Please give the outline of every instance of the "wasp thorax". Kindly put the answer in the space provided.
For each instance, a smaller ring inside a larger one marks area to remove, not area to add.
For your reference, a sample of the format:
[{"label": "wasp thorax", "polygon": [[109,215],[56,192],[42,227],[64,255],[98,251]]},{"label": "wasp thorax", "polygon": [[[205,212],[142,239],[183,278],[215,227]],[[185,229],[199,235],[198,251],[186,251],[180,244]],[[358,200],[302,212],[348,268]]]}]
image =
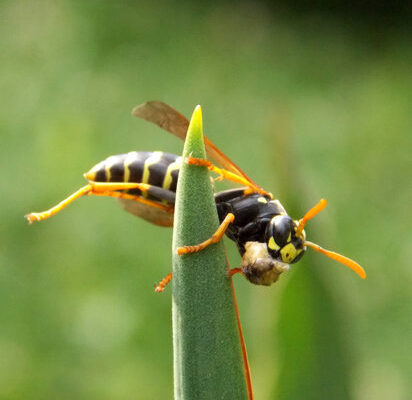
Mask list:
[{"label": "wasp thorax", "polygon": [[296,235],[297,222],[292,220],[292,218],[287,215],[278,215],[273,218],[268,226],[266,234],[268,250],[271,256],[275,259],[289,264],[296,262],[304,255],[304,234],[297,236]]}]

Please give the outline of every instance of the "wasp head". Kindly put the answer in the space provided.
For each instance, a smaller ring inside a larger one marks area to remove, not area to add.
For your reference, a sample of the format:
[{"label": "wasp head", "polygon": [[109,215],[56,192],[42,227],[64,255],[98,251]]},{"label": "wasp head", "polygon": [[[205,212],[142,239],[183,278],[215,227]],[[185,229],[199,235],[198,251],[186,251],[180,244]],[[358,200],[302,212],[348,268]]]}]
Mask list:
[{"label": "wasp head", "polygon": [[321,199],[321,201],[306,213],[302,219],[295,221],[286,214],[280,214],[273,217],[267,227],[265,238],[265,243],[255,242],[247,242],[245,245],[245,252],[242,259],[242,272],[249,281],[255,284],[268,286],[275,282],[279,279],[280,274],[289,269],[289,264],[299,261],[308,247],[325,255],[341,263],[355,271],[360,277],[365,278],[366,274],[362,267],[354,261],[340,254],[325,249],[314,243],[307,241],[304,229],[305,223],[326,207],[326,200]]},{"label": "wasp head", "polygon": [[296,262],[302,257],[306,249],[304,242],[305,240],[305,235],[304,231],[298,232],[299,221],[293,221],[286,213],[273,217],[266,229],[265,242],[247,242],[245,245],[245,252],[242,259],[242,272],[249,281],[255,284],[268,286],[277,281],[282,273],[289,269],[289,264]]},{"label": "wasp head", "polygon": [[303,255],[306,249],[304,244],[305,238],[305,233],[303,229],[300,233],[298,230],[299,221],[293,221],[291,217],[287,215],[278,215],[272,218],[268,225],[266,233],[268,251],[271,257],[279,261],[289,264],[299,261]]}]

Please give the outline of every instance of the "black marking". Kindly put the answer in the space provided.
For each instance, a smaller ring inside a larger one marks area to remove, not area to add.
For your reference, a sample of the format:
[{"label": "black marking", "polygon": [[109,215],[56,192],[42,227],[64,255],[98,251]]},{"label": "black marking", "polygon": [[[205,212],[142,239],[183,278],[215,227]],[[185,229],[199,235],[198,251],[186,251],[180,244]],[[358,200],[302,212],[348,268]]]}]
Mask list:
[{"label": "black marking", "polygon": [[175,192],[176,190],[178,179],[179,174],[179,170],[177,169],[173,171],[172,171],[171,175],[172,179],[172,181],[170,185],[169,190]]},{"label": "black marking", "polygon": [[120,158],[119,156],[119,160],[116,160],[109,169],[110,169],[110,182],[123,182],[124,180],[124,157]]},{"label": "black marking", "polygon": [[107,171],[103,168],[96,171],[95,181],[98,182],[107,182],[106,172]]},{"label": "black marking", "polygon": [[151,186],[148,191],[149,196],[153,199],[161,201],[165,201],[169,204],[174,204],[175,202],[175,192],[168,190],[163,189],[156,186]]},{"label": "black marking", "polygon": [[[129,182],[141,183],[143,175],[144,165],[145,161],[154,153],[151,152],[136,152],[136,159],[131,162],[128,167],[130,175],[129,176]],[[141,191],[138,189],[131,189],[126,192],[135,195],[141,195]]]},{"label": "black marking", "polygon": [[164,159],[160,159],[160,161],[149,166],[148,171],[149,169],[149,178],[147,183],[154,186],[161,187],[162,187],[163,182],[169,163],[166,164],[163,160]]}]

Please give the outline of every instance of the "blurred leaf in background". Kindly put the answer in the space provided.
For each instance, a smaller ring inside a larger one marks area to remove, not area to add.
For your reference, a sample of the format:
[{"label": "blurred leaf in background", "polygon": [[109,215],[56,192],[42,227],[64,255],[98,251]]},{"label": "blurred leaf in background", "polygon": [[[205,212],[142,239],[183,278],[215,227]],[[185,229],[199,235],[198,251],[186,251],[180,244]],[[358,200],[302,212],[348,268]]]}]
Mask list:
[{"label": "blurred leaf in background", "polygon": [[[395,3],[382,7],[373,2],[355,3],[289,7],[269,2],[210,2],[204,6],[187,2],[126,2],[59,0],[5,0],[0,3],[0,89],[2,104],[0,114],[2,199],[0,205],[0,399],[148,399],[171,398],[172,375],[170,291],[156,297],[151,286],[171,269],[171,231],[153,226],[122,211],[113,199],[83,198],[48,221],[28,227],[22,215],[50,207],[85,183],[81,174],[108,155],[136,150],[162,150],[181,154],[182,144],[157,128],[129,116],[133,106],[151,98],[165,101],[188,115],[196,104],[202,104],[205,133],[255,180],[280,199],[293,217],[298,218],[321,197],[328,198],[328,208],[307,225],[309,239],[358,260],[369,273],[366,281],[321,255],[310,253],[272,288],[256,287],[237,277],[236,283],[257,399],[294,399],[310,389],[329,398],[363,400],[405,400],[411,394],[411,287],[410,172],[411,127],[410,98],[412,91],[409,7]],[[241,261],[234,245],[228,243],[230,260],[234,268]]]}]

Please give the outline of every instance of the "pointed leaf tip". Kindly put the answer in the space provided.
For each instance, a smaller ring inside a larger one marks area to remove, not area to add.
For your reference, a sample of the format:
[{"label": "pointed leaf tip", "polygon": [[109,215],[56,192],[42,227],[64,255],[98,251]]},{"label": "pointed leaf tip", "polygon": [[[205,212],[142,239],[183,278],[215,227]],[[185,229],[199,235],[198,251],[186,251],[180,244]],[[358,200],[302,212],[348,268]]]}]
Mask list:
[{"label": "pointed leaf tip", "polygon": [[188,132],[195,133],[195,132],[200,134],[203,135],[202,118],[202,110],[200,105],[197,105],[194,110],[191,118],[188,130]]},{"label": "pointed leaf tip", "polygon": [[[230,282],[227,276],[227,266],[223,243],[211,245],[207,250],[182,257],[176,254],[176,249],[182,246],[200,243],[213,235],[219,225],[216,207],[208,171],[207,169],[183,163],[179,175],[177,186],[174,220],[173,249],[173,327],[175,400],[193,399],[212,400],[219,398],[248,400],[248,386],[246,382],[244,361],[236,316],[235,303]],[[183,159],[192,156],[198,158],[206,158],[202,129],[202,109],[198,105],[193,112],[187,133],[183,154]],[[214,344],[213,351],[210,351],[210,343]]]}]

